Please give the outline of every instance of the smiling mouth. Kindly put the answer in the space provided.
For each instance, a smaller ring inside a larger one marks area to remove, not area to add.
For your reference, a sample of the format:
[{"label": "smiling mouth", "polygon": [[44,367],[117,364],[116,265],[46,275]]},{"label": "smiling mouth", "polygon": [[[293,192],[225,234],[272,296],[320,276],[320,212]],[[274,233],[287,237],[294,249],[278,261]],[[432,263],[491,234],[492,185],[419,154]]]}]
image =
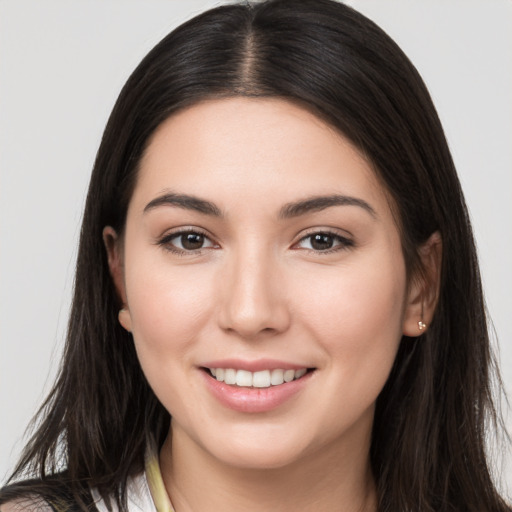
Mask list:
[{"label": "smiling mouth", "polygon": [[280,369],[265,370],[253,372],[245,370],[239,370],[231,368],[204,368],[207,374],[218,381],[233,386],[251,388],[269,388],[272,386],[277,386],[297,380],[303,377],[308,373],[314,371],[314,368],[287,369],[288,370]]}]

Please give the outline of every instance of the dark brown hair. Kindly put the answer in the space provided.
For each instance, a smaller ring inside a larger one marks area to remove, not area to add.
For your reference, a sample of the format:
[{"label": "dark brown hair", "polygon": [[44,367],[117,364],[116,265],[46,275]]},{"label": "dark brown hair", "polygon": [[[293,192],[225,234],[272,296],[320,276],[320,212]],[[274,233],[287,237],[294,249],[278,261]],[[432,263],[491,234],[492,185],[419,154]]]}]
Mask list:
[{"label": "dark brown hair", "polygon": [[173,31],[146,56],[123,88],[106,127],[93,170],[81,231],[73,302],[64,357],[56,384],[39,412],[40,422],[11,479],[32,475],[39,480],[11,485],[0,494],[0,503],[30,491],[50,496],[55,482],[65,483],[77,500],[84,497],[89,486],[97,488],[104,497],[114,495],[119,505],[124,504],[127,479],[143,470],[143,456],[149,434],[162,443],[169,427],[170,415],[157,400],[141,371],[130,335],[116,321],[120,305],[111,281],[101,231],[107,224],[122,232],[141,157],[154,130],[171,114],[204,99],[237,96],[283,98],[298,103],[330,123],[366,155],[397,206],[405,260],[410,275],[421,267],[417,248],[438,230],[444,243],[439,303],[432,324],[420,341],[403,337],[392,372],[377,402],[371,449],[371,460],[381,512],[510,511],[494,488],[485,451],[486,429],[496,427],[499,419],[492,402],[490,373],[492,365],[482,290],[474,243],[464,199],[440,122],[422,78],[397,45],[375,24],[347,6],[330,0],[274,0],[218,7],[201,14]]}]

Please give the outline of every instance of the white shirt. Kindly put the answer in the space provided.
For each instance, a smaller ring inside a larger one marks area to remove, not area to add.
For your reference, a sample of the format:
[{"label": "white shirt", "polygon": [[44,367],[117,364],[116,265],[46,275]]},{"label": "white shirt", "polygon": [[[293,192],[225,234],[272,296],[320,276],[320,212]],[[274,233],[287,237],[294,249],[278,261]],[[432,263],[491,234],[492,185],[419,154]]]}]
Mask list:
[{"label": "white shirt", "polygon": [[[133,478],[130,478],[127,483],[127,494],[128,512],[159,512],[155,506],[147,480],[145,472]],[[96,489],[93,489],[91,492],[95,505],[99,512],[108,512],[107,506]],[[113,503],[113,511],[118,512],[118,508]]]}]

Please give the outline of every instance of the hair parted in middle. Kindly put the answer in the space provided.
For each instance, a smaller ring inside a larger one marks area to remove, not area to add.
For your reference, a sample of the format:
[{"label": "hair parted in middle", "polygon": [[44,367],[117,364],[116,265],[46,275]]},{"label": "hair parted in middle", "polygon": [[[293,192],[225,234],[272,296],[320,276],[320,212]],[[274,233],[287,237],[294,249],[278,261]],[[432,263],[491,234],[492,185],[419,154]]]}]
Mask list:
[{"label": "hair parted in middle", "polygon": [[93,170],[81,232],[73,302],[64,357],[58,380],[40,413],[42,421],[18,467],[18,473],[32,467],[40,474],[59,470],[60,443],[64,443],[66,474],[79,493],[81,487],[97,487],[104,497],[114,493],[123,504],[128,477],[142,470],[147,437],[154,436],[160,445],[167,434],[170,417],[151,390],[141,370],[130,334],[116,320],[122,306],[112,283],[101,230],[109,224],[122,236],[128,205],[134,189],[141,160],[155,130],[172,114],[202,101],[236,96],[281,98],[299,105],[333,126],[366,157],[391,199],[401,237],[409,279],[422,279],[418,248],[437,230],[443,241],[443,263],[438,308],[432,324],[419,340],[403,337],[394,367],[377,404],[371,451],[372,464],[382,511],[413,510],[431,511],[466,510],[506,510],[494,491],[485,457],[483,425],[488,414],[494,416],[489,384],[490,353],[482,294],[474,244],[462,193],[440,122],[422,78],[398,46],[375,24],[351,8],[331,0],[272,0],[216,7],[192,19],[169,34],[145,57],[123,88],[106,127]]}]

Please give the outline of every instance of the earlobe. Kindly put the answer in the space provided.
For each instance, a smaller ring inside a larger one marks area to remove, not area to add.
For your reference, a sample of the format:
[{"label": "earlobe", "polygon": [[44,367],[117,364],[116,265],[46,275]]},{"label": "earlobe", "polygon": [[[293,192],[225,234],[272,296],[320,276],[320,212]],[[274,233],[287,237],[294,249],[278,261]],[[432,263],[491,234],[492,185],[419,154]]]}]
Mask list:
[{"label": "earlobe", "polygon": [[103,240],[107,254],[109,269],[116,291],[120,301],[123,306],[119,313],[118,317],[120,323],[127,331],[131,332],[131,319],[129,310],[127,306],[126,290],[125,289],[123,265],[123,258],[121,241],[116,231],[110,226],[106,226],[103,230]]},{"label": "earlobe", "polygon": [[123,308],[119,311],[118,316],[118,318],[119,322],[126,331],[130,332],[132,331],[131,324],[131,317],[128,309],[127,308]]},{"label": "earlobe", "polygon": [[421,335],[426,332],[432,320],[437,304],[439,295],[441,275],[442,257],[442,241],[440,233],[436,231],[429,238],[417,251],[421,261],[421,269],[416,275],[411,278],[404,315],[403,326],[403,334],[412,337],[416,337]]}]

